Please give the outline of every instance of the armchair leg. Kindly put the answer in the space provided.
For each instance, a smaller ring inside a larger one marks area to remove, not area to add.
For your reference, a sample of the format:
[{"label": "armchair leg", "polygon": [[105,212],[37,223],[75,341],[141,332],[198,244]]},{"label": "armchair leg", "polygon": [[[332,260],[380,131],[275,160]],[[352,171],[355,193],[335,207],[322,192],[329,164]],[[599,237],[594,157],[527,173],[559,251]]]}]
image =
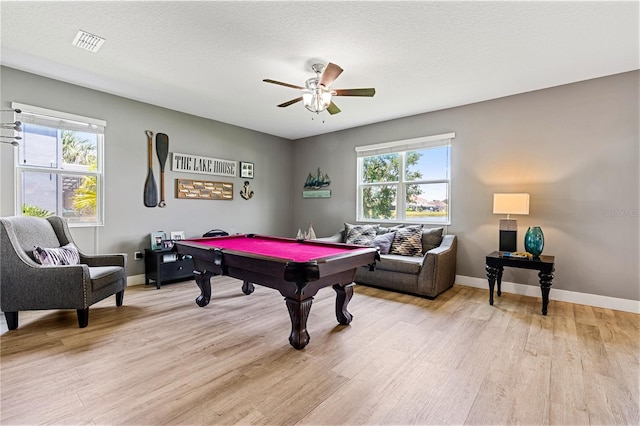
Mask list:
[{"label": "armchair leg", "polygon": [[79,328],[83,328],[87,327],[88,323],[89,315],[89,308],[84,308],[86,309],[77,309],[77,313],[78,319]]},{"label": "armchair leg", "polygon": [[124,292],[124,290],[121,291],[116,293],[116,306],[122,306],[123,302]]},{"label": "armchair leg", "polygon": [[13,312],[4,312],[7,324],[9,330],[13,330],[17,329],[18,325],[18,312],[17,311]]}]

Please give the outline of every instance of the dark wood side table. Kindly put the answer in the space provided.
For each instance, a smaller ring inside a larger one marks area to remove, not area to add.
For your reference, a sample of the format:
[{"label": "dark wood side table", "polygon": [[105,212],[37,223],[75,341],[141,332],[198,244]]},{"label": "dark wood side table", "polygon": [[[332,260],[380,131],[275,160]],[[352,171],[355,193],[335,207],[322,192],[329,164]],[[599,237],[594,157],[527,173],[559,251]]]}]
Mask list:
[{"label": "dark wood side table", "polygon": [[150,280],[155,281],[157,289],[160,289],[163,282],[185,280],[194,278],[194,263],[192,258],[179,255],[173,247],[172,249],[156,250],[145,249],[145,285],[148,285]]},{"label": "dark wood side table", "polygon": [[547,316],[547,310],[549,299],[549,293],[553,278],[554,266],[554,256],[550,256],[542,255],[538,257],[530,259],[524,258],[518,258],[503,256],[502,252],[495,251],[486,256],[486,265],[485,267],[489,285],[490,294],[489,303],[493,306],[493,294],[495,284],[497,280],[497,295],[501,297],[501,283],[503,272],[505,266],[518,268],[538,270],[542,296],[542,314]]}]

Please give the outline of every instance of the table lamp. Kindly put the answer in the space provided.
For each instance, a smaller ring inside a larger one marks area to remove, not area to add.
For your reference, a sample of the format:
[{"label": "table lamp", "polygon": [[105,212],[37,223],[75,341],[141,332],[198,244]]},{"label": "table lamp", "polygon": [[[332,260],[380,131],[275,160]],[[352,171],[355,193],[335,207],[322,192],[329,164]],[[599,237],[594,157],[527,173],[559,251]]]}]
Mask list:
[{"label": "table lamp", "polygon": [[529,193],[495,193],[493,201],[493,214],[507,214],[507,219],[500,219],[499,234],[499,251],[512,252],[517,251],[517,220],[509,217],[510,214],[529,215]]}]

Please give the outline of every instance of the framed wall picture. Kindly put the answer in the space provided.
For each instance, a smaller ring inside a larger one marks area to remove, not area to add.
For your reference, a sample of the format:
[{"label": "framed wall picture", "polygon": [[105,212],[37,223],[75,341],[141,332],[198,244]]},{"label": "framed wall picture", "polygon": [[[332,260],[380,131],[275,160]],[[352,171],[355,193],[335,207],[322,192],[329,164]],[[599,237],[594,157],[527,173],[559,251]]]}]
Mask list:
[{"label": "framed wall picture", "polygon": [[173,240],[180,241],[178,240],[183,240],[185,239],[185,235],[184,231],[171,231],[170,235],[170,239]]},{"label": "framed wall picture", "polygon": [[249,178],[253,179],[254,177],[254,164],[249,162],[240,162],[240,177],[243,178]]},{"label": "framed wall picture", "polygon": [[152,232],[150,235],[151,249],[154,250],[159,250],[163,248],[163,241],[166,240],[166,233],[163,231],[155,231],[157,232]]}]

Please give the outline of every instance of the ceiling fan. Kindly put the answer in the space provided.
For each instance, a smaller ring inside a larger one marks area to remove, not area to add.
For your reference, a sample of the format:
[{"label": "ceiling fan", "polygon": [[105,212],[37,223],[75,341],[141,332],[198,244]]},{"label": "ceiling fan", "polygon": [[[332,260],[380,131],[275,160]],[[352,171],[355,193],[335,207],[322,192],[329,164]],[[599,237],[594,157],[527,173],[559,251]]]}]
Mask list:
[{"label": "ceiling fan", "polygon": [[312,70],[316,73],[316,77],[309,78],[305,83],[305,87],[295,85],[269,79],[263,79],[264,82],[275,84],[300,90],[303,92],[301,96],[278,105],[278,107],[286,107],[301,101],[303,101],[305,107],[312,112],[319,113],[326,110],[332,115],[341,112],[332,100],[332,96],[356,96],[373,97],[375,94],[375,88],[343,89],[331,89],[331,85],[344,70],[336,64],[328,63],[327,67],[320,63],[312,65]]}]

